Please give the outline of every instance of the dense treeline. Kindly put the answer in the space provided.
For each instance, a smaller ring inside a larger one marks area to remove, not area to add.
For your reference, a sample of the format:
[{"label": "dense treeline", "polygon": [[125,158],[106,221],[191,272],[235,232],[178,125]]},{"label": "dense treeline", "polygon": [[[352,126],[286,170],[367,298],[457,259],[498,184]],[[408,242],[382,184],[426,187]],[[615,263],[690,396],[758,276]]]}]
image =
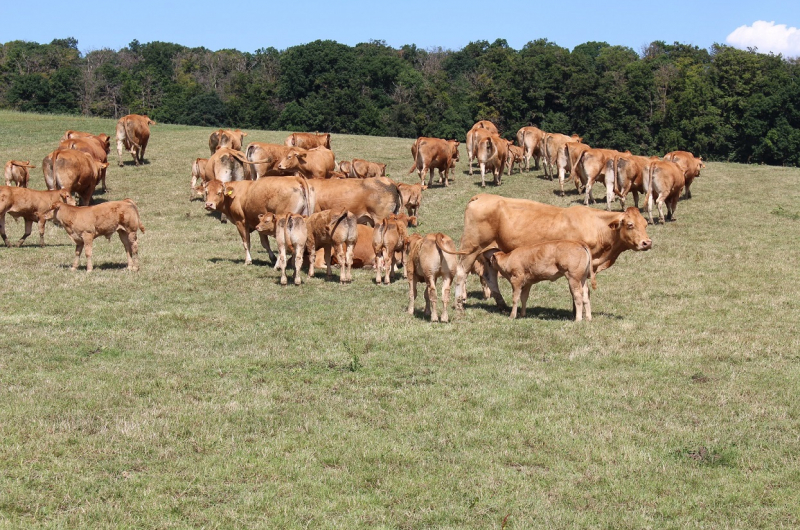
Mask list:
[{"label": "dense treeline", "polygon": [[509,139],[523,125],[534,124],[547,131],[582,134],[589,144],[646,154],[662,154],[675,149],[688,150],[710,159],[800,166],[800,62],[716,44],[709,50],[687,45],[653,42],[640,54],[629,48],[588,41],[570,51],[544,39],[530,42],[517,52],[503,40],[473,42],[459,51],[419,49],[410,44],[397,50],[375,41],[351,47],[331,41],[318,41],[280,51],[268,47],[249,54],[233,50],[212,51],[163,42],[133,43],[118,51],[103,49],[81,55],[75,39],[60,39],[44,45],[16,40],[0,47],[0,106],[24,111],[70,113],[115,118],[128,113],[143,113],[160,122],[247,128],[299,130],[406,137],[433,136],[461,139],[476,119],[491,119]]}]

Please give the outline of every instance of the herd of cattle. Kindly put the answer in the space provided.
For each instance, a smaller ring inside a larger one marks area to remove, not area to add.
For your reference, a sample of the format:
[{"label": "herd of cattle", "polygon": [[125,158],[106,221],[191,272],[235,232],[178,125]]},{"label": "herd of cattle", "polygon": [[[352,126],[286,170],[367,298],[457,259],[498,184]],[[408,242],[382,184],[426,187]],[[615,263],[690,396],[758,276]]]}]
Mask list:
[{"label": "herd of cattle", "polygon": [[[646,231],[647,222],[638,209],[638,195],[644,193],[651,223],[653,202],[658,207],[661,220],[672,219],[680,192],[691,198],[689,187],[704,166],[701,159],[681,151],[666,154],[663,160],[587,146],[580,137],[545,132],[535,127],[522,127],[517,134],[517,145],[500,137],[492,121],[478,121],[465,137],[471,175],[477,159],[484,188],[487,170],[500,186],[504,170],[511,174],[515,163],[529,171],[531,157],[551,180],[557,174],[562,196],[567,173],[571,176],[586,205],[564,208],[526,200],[479,193],[467,203],[460,251],[446,234],[410,234],[408,228],[415,227],[423,190],[433,185],[434,171],[438,170],[441,184],[448,186],[459,155],[459,141],[419,137],[410,148],[420,183],[409,185],[386,178],[386,164],[360,159],[336,161],[329,134],[292,133],[283,145],[252,141],[243,152],[244,131],[216,130],[209,138],[210,158],[197,158],[191,165],[192,197],[204,196],[205,209],[236,226],[245,252],[245,264],[251,264],[250,235],[254,230],[281,274],[281,284],[288,284],[286,269],[292,257],[295,284],[302,284],[300,271],[307,265],[309,278],[323,265],[329,277],[334,253],[341,283],[352,281],[351,267],[374,266],[377,284],[388,283],[400,265],[409,283],[409,313],[413,313],[418,281],[425,282],[425,314],[438,321],[436,281],[442,277],[442,322],[447,321],[451,284],[455,282],[455,305],[462,310],[465,299],[467,274],[478,273],[487,296],[493,296],[499,306],[506,307],[497,282],[498,273],[510,281],[513,289],[512,319],[520,304],[523,317],[532,284],[566,276],[574,304],[575,320],[592,319],[588,284],[596,285],[595,274],[611,266],[624,250],[647,251],[653,244]],[[92,241],[99,236],[119,235],[128,256],[128,269],[139,270],[137,232],[144,230],[135,201],[127,199],[90,205],[96,186],[104,183],[111,137],[67,130],[56,149],[44,158],[42,165],[47,191],[27,189],[30,162],[11,160],[5,166],[6,186],[0,186],[0,232],[6,245],[5,214],[25,220],[25,233],[17,244],[22,245],[37,222],[42,246],[46,221],[53,218],[77,244],[72,269],[78,268],[81,253],[85,250],[88,271],[92,271]],[[116,136],[120,167],[124,149],[130,152],[136,165],[143,163],[153,121],[146,116],[129,115],[118,120]],[[607,212],[588,207],[596,181],[605,183]],[[636,207],[625,208],[625,197],[632,191]],[[616,198],[622,203],[621,213],[610,210]],[[270,247],[270,236],[277,242],[277,258]]]}]

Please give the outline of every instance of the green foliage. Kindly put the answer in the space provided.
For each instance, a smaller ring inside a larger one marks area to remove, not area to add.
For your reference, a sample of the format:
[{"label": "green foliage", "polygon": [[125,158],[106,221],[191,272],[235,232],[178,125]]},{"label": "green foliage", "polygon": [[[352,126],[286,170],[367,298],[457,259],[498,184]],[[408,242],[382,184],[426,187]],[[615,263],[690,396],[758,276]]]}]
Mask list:
[{"label": "green foliage", "polygon": [[461,139],[475,121],[486,118],[496,123],[502,136],[511,139],[521,126],[536,125],[548,131],[580,134],[588,144],[645,154],[660,154],[673,150],[688,150],[707,159],[783,165],[800,165],[800,64],[782,58],[716,44],[709,50],[681,43],[651,42],[640,54],[631,49],[602,42],[587,42],[570,51],[542,38],[514,51],[505,40],[471,42],[461,50],[421,49],[409,44],[396,49],[377,39],[353,47],[322,39],[281,51],[265,47],[253,53],[187,47],[167,42],[131,43],[120,51],[98,50],[81,57],[74,37],[42,43],[11,41],[0,48],[0,107],[25,111],[71,113],[114,118],[131,112],[146,113],[164,123],[322,131],[412,138],[421,135]]}]

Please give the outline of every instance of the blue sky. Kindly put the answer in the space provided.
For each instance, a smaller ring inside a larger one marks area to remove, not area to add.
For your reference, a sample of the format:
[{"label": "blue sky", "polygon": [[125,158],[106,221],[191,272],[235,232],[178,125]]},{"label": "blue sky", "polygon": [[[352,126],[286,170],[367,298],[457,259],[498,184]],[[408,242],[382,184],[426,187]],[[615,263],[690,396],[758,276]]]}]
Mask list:
[{"label": "blue sky", "polygon": [[320,39],[329,39],[350,45],[375,39],[396,47],[411,43],[425,49],[436,47],[457,50],[472,41],[504,39],[517,50],[533,39],[544,38],[569,49],[587,41],[603,41],[637,50],[654,40],[685,43],[707,48],[717,42],[781,53],[800,57],[800,0],[732,0],[725,2],[675,0],[671,2],[623,1],[615,2],[511,0],[497,1],[478,0],[389,2],[378,0],[277,2],[163,1],[138,0],[133,2],[69,3],[46,0],[33,3],[0,0],[0,42],[23,40],[47,43],[55,38],[76,37],[82,52],[105,48],[117,50],[137,38],[140,42],[167,41],[191,47],[202,46],[214,50],[229,48],[252,52],[262,47],[286,48]]}]

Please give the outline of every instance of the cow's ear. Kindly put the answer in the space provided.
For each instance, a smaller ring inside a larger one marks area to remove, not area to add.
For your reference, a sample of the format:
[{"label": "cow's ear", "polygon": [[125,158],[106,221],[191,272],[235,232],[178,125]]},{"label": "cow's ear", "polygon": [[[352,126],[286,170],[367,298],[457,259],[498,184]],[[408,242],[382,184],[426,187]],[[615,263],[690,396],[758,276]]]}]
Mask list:
[{"label": "cow's ear", "polygon": [[413,227],[419,226],[418,225],[418,221],[417,216],[412,216],[408,217],[408,226]]},{"label": "cow's ear", "polygon": [[234,189],[230,187],[226,187],[225,190],[225,195],[232,198],[234,197]]},{"label": "cow's ear", "polygon": [[266,214],[260,213],[262,214],[258,214],[258,218],[259,222],[262,222],[265,215]]},{"label": "cow's ear", "polygon": [[609,225],[609,227],[613,230],[619,230],[622,226],[623,222],[622,218],[612,221]]}]

